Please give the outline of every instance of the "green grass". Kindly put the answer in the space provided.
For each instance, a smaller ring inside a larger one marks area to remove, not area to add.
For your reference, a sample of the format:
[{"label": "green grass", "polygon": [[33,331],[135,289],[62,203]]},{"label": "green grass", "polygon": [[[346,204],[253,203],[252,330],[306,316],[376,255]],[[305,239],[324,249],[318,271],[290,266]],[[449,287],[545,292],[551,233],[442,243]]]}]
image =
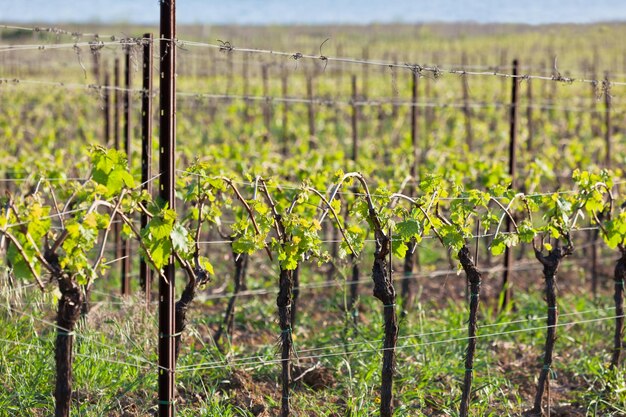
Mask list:
[{"label": "green grass", "polygon": [[[276,358],[278,327],[274,322],[275,309],[272,296],[240,299],[236,318],[238,326],[231,348],[231,365],[221,365],[226,358],[212,344],[210,335],[221,317],[223,303],[195,303],[177,374],[177,387],[180,395],[178,409],[180,416],[243,416],[254,415],[236,398],[247,392],[272,415],[279,404],[279,364],[262,364]],[[382,331],[380,307],[369,295],[369,290],[362,289],[360,323],[355,329],[341,310],[343,299],[341,292],[306,293],[294,335],[296,351],[301,358],[315,356],[314,360],[302,360],[309,365],[318,361],[334,375],[335,385],[318,391],[300,385],[292,392],[292,405],[298,415],[335,415],[368,416],[377,412]],[[118,415],[150,415],[156,399],[155,315],[145,310],[139,298],[132,298],[120,304],[98,303],[77,332],[74,369],[75,389],[73,416]],[[462,300],[437,305],[424,296],[401,322],[395,389],[398,416],[437,415],[456,415],[464,366],[466,307]],[[516,309],[499,315],[487,306],[481,310],[473,396],[471,408],[474,416],[517,415],[530,405],[539,368],[544,336],[544,306],[538,294],[520,294],[516,297]],[[606,295],[594,301],[583,295],[562,294],[559,302],[561,314],[552,382],[553,407],[572,405],[590,415],[619,416],[626,410],[625,371],[612,372],[607,369],[613,324],[610,298]],[[0,366],[5,375],[0,392],[0,415],[49,415],[53,413],[54,351],[54,330],[49,323],[54,317],[53,298],[31,290],[19,296],[5,296],[0,312],[0,325],[4,330],[0,351]],[[249,376],[252,385],[238,390],[223,389],[235,371]],[[237,358],[258,357],[237,364]],[[585,320],[598,320],[582,324],[564,325]],[[337,345],[334,349],[306,350]]]}]

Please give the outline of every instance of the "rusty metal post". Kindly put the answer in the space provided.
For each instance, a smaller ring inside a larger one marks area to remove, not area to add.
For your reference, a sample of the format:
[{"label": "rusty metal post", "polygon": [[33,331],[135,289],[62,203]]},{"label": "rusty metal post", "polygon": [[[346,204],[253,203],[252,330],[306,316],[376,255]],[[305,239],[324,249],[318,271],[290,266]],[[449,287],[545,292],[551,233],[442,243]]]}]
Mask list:
[{"label": "rusty metal post", "polygon": [[358,119],[359,113],[357,103],[357,80],[355,75],[352,75],[351,81],[352,87],[352,112],[351,116],[352,134],[352,161],[356,164],[358,157]]},{"label": "rusty metal post", "polygon": [[[466,139],[466,143],[470,152],[472,151],[473,143],[473,133],[471,117],[472,119],[472,113],[469,102],[469,87],[468,76],[462,76],[463,98],[463,110],[465,121]],[[462,64],[463,68],[467,68],[467,55],[463,52],[462,59]]]},{"label": "rusty metal post", "polygon": [[534,128],[533,109],[533,101],[532,84],[532,80],[528,79],[526,82],[527,88],[527,106],[526,110],[527,124],[528,133],[526,149],[528,153],[528,155],[532,155],[533,149]]},{"label": "rusty metal post", "polygon": [[[152,118],[153,120],[152,102],[153,66],[152,68],[153,44],[153,37],[152,33],[144,33],[143,54],[142,79],[142,121],[141,125],[142,139],[141,167],[142,185],[142,189],[151,195],[153,191],[152,182]],[[141,287],[144,292],[146,305],[148,307],[151,301],[151,295],[152,273],[151,268],[145,260],[141,258],[140,263],[140,283]],[[144,229],[148,222],[148,217],[145,213],[141,213],[141,228]]]},{"label": "rusty metal post", "polygon": [[[369,91],[368,89],[369,85],[369,69],[370,65],[362,65],[362,96],[364,100],[367,100]],[[364,46],[362,52],[362,58],[365,62],[369,60],[369,46]]]},{"label": "rusty metal post", "polygon": [[[411,141],[413,152],[413,161],[410,169],[411,181],[411,185],[408,191],[409,196],[413,197],[416,193],[419,173],[419,164],[418,109],[417,105],[418,93],[418,84],[419,76],[417,71],[412,71],[412,82],[411,121]],[[402,316],[406,315],[412,304],[413,296],[412,276],[415,270],[417,255],[417,243],[415,239],[411,239],[408,243],[408,249],[405,255],[403,270],[404,275],[401,287],[402,310]]]},{"label": "rusty metal post", "polygon": [[242,71],[242,75],[244,103],[243,114],[245,123],[247,124],[251,122],[250,109],[250,102],[248,98],[249,94],[249,56],[248,52],[243,54]]},{"label": "rusty metal post", "polygon": [[[132,148],[131,144],[132,138],[132,129],[130,117],[131,107],[130,93],[131,83],[131,46],[125,48],[124,78],[123,105],[123,133],[125,145],[124,146],[128,161],[129,170],[132,170]],[[131,254],[130,241],[127,239],[121,239],[121,253],[122,257],[121,264],[121,295],[131,295],[130,277],[131,269]]]},{"label": "rusty metal post", "polygon": [[269,139],[271,135],[271,123],[272,115],[270,99],[269,84],[269,64],[267,64],[262,66],[262,88],[264,99],[263,109],[262,109],[264,125],[266,130],[266,139],[270,140]]},{"label": "rusty metal post", "polygon": [[105,88],[103,90],[104,112],[103,110],[104,124],[104,146],[106,147],[110,146],[111,142],[111,115],[110,113],[111,107],[110,80],[110,75],[107,70],[104,75],[104,84]]},{"label": "rusty metal post", "polygon": [[[518,116],[518,95],[519,79],[517,79],[519,64],[516,58],[513,63],[512,92],[510,110],[510,128],[509,159],[509,174],[511,178],[511,188],[515,188],[516,166],[516,152]],[[507,245],[504,255],[504,267],[502,279],[502,311],[506,308],[511,301],[511,290],[510,281],[511,271],[513,267],[514,261],[512,250]],[[509,216],[506,216],[506,220],[505,233],[511,233],[511,220]]]},{"label": "rusty metal post", "polygon": [[608,72],[607,72],[604,79],[603,84],[603,89],[605,109],[605,159],[604,164],[606,169],[611,169],[612,139],[612,130],[611,107],[611,85],[608,76]]},{"label": "rusty metal post", "polygon": [[[289,103],[285,100],[282,107],[282,153],[283,157],[287,157],[289,153],[289,139],[288,141],[289,134],[288,125]],[[283,98],[288,98],[288,73],[286,69],[283,69],[282,74],[281,87],[282,85],[282,94]]]},{"label": "rusty metal post", "polygon": [[308,112],[309,134],[309,148],[313,149],[317,148],[317,144],[315,138],[316,133],[315,124],[315,112],[313,100],[313,75],[309,75],[307,78],[307,96],[309,101],[308,104]]},{"label": "rusty metal post", "polygon": [[[176,29],[175,0],[161,0],[160,7],[160,108],[159,156],[160,180],[159,195],[163,202],[171,209],[175,209],[175,180],[176,104],[176,84],[175,80],[176,68]],[[159,298],[158,302],[159,322],[158,361],[159,365],[158,384],[158,399],[159,417],[171,417],[175,416],[174,399],[175,375],[175,347],[174,343],[175,303],[175,262],[172,254],[159,279]],[[229,75],[229,80],[232,75],[232,70]]]},{"label": "rusty metal post", "polygon": [[[113,145],[115,149],[120,150],[121,148],[121,125],[120,121],[121,115],[121,94],[120,89],[121,85],[120,66],[119,58],[115,58],[114,63],[114,75],[113,106]],[[122,260],[123,256],[120,218],[117,217],[113,226],[115,258],[117,260]],[[120,279],[123,283],[123,268],[120,263]]]},{"label": "rusty metal post", "polygon": [[[392,105],[391,117],[392,121],[396,120],[398,115],[399,109],[397,102],[399,98],[399,91],[397,87],[397,82],[398,72],[395,67],[391,67],[391,95],[393,104]],[[395,54],[393,57],[393,63],[397,65],[397,57]]]},{"label": "rusty metal post", "polygon": [[[352,92],[352,112],[351,116],[352,134],[352,152],[353,170],[358,171],[357,165],[359,148],[358,143],[358,117],[359,115],[357,103],[358,96],[356,75],[353,74],[351,78]],[[348,308],[352,313],[354,322],[356,323],[358,318],[356,307],[356,303],[358,296],[358,286],[360,273],[358,259],[355,254],[351,254],[350,259],[352,266],[352,272],[350,290],[350,298]],[[356,193],[356,187],[352,191]]]},{"label": "rusty metal post", "polygon": [[[417,182],[419,154],[418,137],[418,109],[417,105],[418,91],[418,75],[416,71],[412,71],[412,90],[411,113],[411,141],[413,152],[413,162],[410,169],[410,173],[413,183]],[[414,192],[415,185],[410,189]]]}]

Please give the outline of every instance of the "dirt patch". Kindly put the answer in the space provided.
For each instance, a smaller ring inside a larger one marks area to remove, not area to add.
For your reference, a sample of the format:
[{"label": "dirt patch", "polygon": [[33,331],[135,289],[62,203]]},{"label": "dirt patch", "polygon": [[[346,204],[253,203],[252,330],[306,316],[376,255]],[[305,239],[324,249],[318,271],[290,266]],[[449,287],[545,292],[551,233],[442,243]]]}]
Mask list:
[{"label": "dirt patch", "polygon": [[307,366],[300,366],[294,365],[292,368],[292,377],[295,387],[307,386],[308,387],[315,391],[319,391],[325,389],[334,387],[336,384],[336,379],[331,369],[325,367],[318,363]]},{"label": "dirt patch", "polygon": [[255,381],[251,375],[241,370],[237,370],[232,372],[227,380],[223,381],[219,388],[220,392],[229,398],[229,402],[234,405],[250,411],[254,415],[260,417],[269,417],[277,414],[278,410],[270,407],[267,404],[266,398],[276,394],[276,389],[275,384],[272,384],[267,381]]}]

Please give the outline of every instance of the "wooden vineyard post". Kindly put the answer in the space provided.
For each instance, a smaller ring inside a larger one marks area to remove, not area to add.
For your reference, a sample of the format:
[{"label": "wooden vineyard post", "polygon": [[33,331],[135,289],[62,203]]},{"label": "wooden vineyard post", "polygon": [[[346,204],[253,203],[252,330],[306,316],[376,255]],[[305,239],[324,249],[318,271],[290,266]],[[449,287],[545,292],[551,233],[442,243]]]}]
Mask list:
[{"label": "wooden vineyard post", "polygon": [[[142,184],[142,189],[151,195],[153,191],[152,183],[151,179],[152,175],[152,119],[153,115],[152,108],[152,87],[153,71],[152,67],[153,45],[153,37],[152,33],[144,33],[143,52],[142,80],[142,122],[141,126],[142,138],[141,168]],[[146,307],[150,306],[151,298],[151,294],[152,272],[150,267],[143,257],[140,261],[140,284],[145,296]],[[141,228],[144,229],[149,221],[146,213],[141,213]]]},{"label": "wooden vineyard post", "polygon": [[[384,134],[387,118],[387,112],[385,106],[378,106],[377,117],[377,128],[376,133],[377,137],[382,138]],[[388,67],[381,66],[380,69],[381,74],[381,78],[384,78],[386,76]],[[383,57],[383,60],[387,61],[390,58],[386,52]],[[393,67],[389,68],[389,69],[393,75]]]},{"label": "wooden vineyard post", "polygon": [[[334,66],[333,64],[333,68],[336,68],[337,73],[336,75],[336,79],[337,93],[341,92],[341,87],[343,84],[343,76],[344,72],[343,63],[339,60]],[[342,57],[343,55],[343,46],[342,44],[338,44],[336,48],[336,56],[338,57]]]},{"label": "wooden vineyard post", "polygon": [[526,82],[527,86],[527,105],[526,109],[527,125],[528,134],[526,148],[528,155],[532,155],[533,149],[534,128],[533,109],[533,101],[532,84],[532,80],[529,78]]},{"label": "wooden vineyard post", "polygon": [[[161,0],[160,7],[160,97],[159,168],[160,180],[159,195],[163,202],[171,209],[175,209],[175,170],[176,116],[176,84],[175,80],[176,68],[176,33],[175,0]],[[172,253],[168,263],[163,269],[163,274],[159,278],[159,320],[158,361],[159,366],[158,383],[158,397],[159,417],[171,417],[175,416],[174,399],[175,375],[175,339],[174,334],[175,312],[175,261]]]},{"label": "wooden vineyard post", "polygon": [[611,169],[612,138],[611,137],[612,133],[611,104],[611,85],[608,76],[608,72],[607,72],[604,79],[603,84],[603,88],[605,111],[605,159],[604,164],[606,169]]},{"label": "wooden vineyard post", "polygon": [[[410,173],[413,183],[416,184],[418,173],[419,147],[418,144],[418,109],[417,105],[418,93],[418,84],[419,76],[417,71],[412,71],[412,90],[411,113],[411,141],[413,152],[413,162],[411,166]],[[414,185],[411,190],[414,191],[415,187]]]},{"label": "wooden vineyard post", "polygon": [[308,108],[308,114],[309,136],[309,149],[313,149],[317,148],[316,138],[315,137],[316,133],[315,124],[315,112],[313,94],[313,75],[309,75],[307,78],[307,86]]},{"label": "wooden vineyard post", "polygon": [[[333,68],[336,72],[335,78],[336,84],[335,94],[341,94],[343,89],[344,71],[343,64],[340,60],[333,64]],[[335,113],[334,117],[335,133],[338,138],[342,136],[343,132],[344,114],[341,106],[335,106]],[[336,50],[336,57],[343,57],[343,52],[342,45],[338,44]]]},{"label": "wooden vineyard post", "polygon": [[[233,87],[234,81],[234,69],[233,54],[231,53],[227,53],[226,58],[227,69],[227,73],[226,94],[228,95],[232,94]],[[160,0],[163,1],[168,1],[166,0]]]},{"label": "wooden vineyard post", "polygon": [[244,105],[243,113],[244,119],[246,124],[250,123],[250,108],[248,96],[249,96],[249,54],[244,52],[243,57],[242,69]]},{"label": "wooden vineyard post", "polygon": [[[600,115],[597,109],[598,89],[599,88],[598,83],[592,83],[591,86],[592,91],[591,110],[591,128],[593,136],[601,136],[601,130],[599,118]],[[591,65],[591,78],[594,80],[598,80],[599,59],[599,55],[594,51],[593,62]]]},{"label": "wooden vineyard post", "polygon": [[[361,94],[364,100],[367,100],[368,95],[369,75],[369,65],[362,65],[362,90]],[[362,53],[362,58],[365,62],[369,60],[369,46],[364,46]]]},{"label": "wooden vineyard post", "polygon": [[[369,85],[369,73],[370,65],[362,65],[361,96],[363,101],[368,101],[369,91],[368,89]],[[367,117],[363,118],[362,122],[366,129],[370,129],[371,124],[370,123],[371,112],[368,109],[367,113]],[[369,61],[369,48],[367,45],[363,47],[362,56],[364,61]],[[386,158],[390,157],[389,152],[389,147],[384,147],[385,151],[383,154],[385,155],[385,162],[390,160]],[[363,113],[365,113],[366,108],[363,108]]]},{"label": "wooden vineyard post", "polygon": [[[509,174],[511,178],[511,188],[515,188],[516,164],[516,151],[518,116],[518,94],[519,80],[517,76],[519,64],[516,58],[513,63],[512,91],[510,111],[510,124],[509,163]],[[502,281],[502,297],[501,310],[506,309],[511,300],[511,290],[510,283],[511,271],[513,267],[514,261],[512,250],[507,245],[504,255],[504,267]],[[511,233],[511,221],[510,216],[506,216],[505,233]]]},{"label": "wooden vineyard post", "polygon": [[[351,79],[352,91],[352,112],[351,116],[352,136],[352,154],[351,158],[354,164],[354,170],[356,170],[358,158],[359,145],[358,142],[358,122],[357,89],[357,82],[356,75],[352,75]],[[348,308],[348,311],[352,312],[354,321],[356,323],[358,316],[357,312],[355,309],[358,296],[358,286],[360,273],[359,268],[358,259],[355,254],[351,254],[350,259],[352,267],[351,283],[350,288],[350,296]],[[356,191],[355,187],[352,191]]]},{"label": "wooden vineyard post", "polygon": [[100,67],[101,62],[100,57],[101,59],[100,49],[96,47],[92,47],[90,56],[91,55],[93,63],[92,68],[94,79],[95,84],[100,84],[101,80]]},{"label": "wooden vineyard post", "polygon": [[[395,121],[398,115],[399,106],[397,105],[399,92],[397,86],[397,79],[398,73],[395,67],[391,67],[391,94],[393,105],[392,103],[391,121]],[[393,64],[396,65],[397,63],[397,56],[394,55],[393,60]]]},{"label": "wooden vineyard post", "polygon": [[[282,153],[283,157],[287,157],[289,153],[289,133],[288,124],[289,104],[287,100],[283,101],[282,112]],[[284,67],[282,74],[281,84],[282,92],[282,97],[285,99],[288,97],[288,72]]]},{"label": "wooden vineyard post", "polygon": [[[413,152],[413,161],[410,169],[411,185],[407,194],[411,197],[415,195],[418,182],[419,147],[418,140],[418,109],[417,105],[419,76],[417,71],[412,71],[412,87],[411,116],[411,141]],[[404,264],[404,275],[401,287],[402,310],[402,316],[406,315],[412,304],[413,291],[411,286],[412,276],[415,270],[415,260],[417,256],[417,242],[413,237],[408,244],[408,249],[405,255]]]},{"label": "wooden vineyard post", "polygon": [[[469,101],[469,85],[467,76],[462,76],[463,98],[463,110],[465,121],[466,139],[466,143],[469,151],[472,152],[473,138],[473,134],[471,118],[472,117]],[[464,53],[462,57],[462,64],[463,68],[467,68],[467,55]]]},{"label": "wooden vineyard post", "polygon": [[[115,58],[114,63],[114,90],[113,95],[114,99],[113,110],[113,126],[114,148],[120,151],[121,147],[121,125],[120,121],[121,103],[121,94],[120,89],[121,85],[120,76],[120,63],[119,58]],[[121,235],[121,219],[117,218],[113,227],[114,237],[114,242],[115,260],[121,260],[123,256],[122,240]],[[123,266],[120,264],[120,276],[122,291],[123,289]]]},{"label": "wooden vineyard post", "polygon": [[[500,70],[501,72],[505,72],[507,67],[507,60],[508,62],[507,53],[508,51],[505,49],[501,49],[500,52]],[[502,103],[506,103],[507,93],[507,84],[506,79],[505,77],[501,77],[501,85]]]},{"label": "wooden vineyard post", "polygon": [[266,138],[268,141],[271,136],[271,126],[272,112],[270,100],[269,83],[269,64],[267,64],[262,66],[262,84],[264,100],[263,111],[263,119],[266,131]]},{"label": "wooden vineyard post", "polygon": [[352,161],[356,164],[358,157],[358,119],[359,115],[357,101],[358,97],[357,92],[357,80],[355,75],[352,75],[351,81],[352,89],[352,112],[351,116],[352,136]]},{"label": "wooden vineyard post", "polygon": [[[556,102],[558,94],[558,82],[553,82],[544,84],[550,86],[549,97],[549,102],[550,104],[547,112],[550,121],[554,121],[555,115],[555,110],[554,103]],[[552,58],[552,64],[555,68],[557,64],[557,57],[553,51],[549,54]],[[554,67],[553,77],[560,77],[558,72]]]},{"label": "wooden vineyard post", "polygon": [[[131,170],[132,164],[132,148],[131,144],[132,136],[132,130],[130,117],[131,103],[130,99],[131,77],[131,46],[126,46],[125,50],[124,75],[123,110],[123,123],[124,147],[127,157],[129,170]],[[126,239],[121,239],[121,253],[122,257],[121,266],[121,295],[131,295],[130,279],[131,267],[131,258],[130,241]]]},{"label": "wooden vineyard post", "polygon": [[105,71],[104,76],[104,85],[105,87],[103,91],[104,111],[103,109],[104,125],[104,138],[103,142],[105,147],[109,147],[111,143],[111,117],[110,113],[111,107],[110,103],[111,99],[110,86],[110,76],[109,71]]},{"label": "wooden vineyard post", "polygon": [[[611,105],[610,82],[608,77],[608,73],[605,73],[605,78],[602,83],[602,93],[604,96],[604,113],[605,129],[604,131],[605,147],[604,169],[611,169],[612,138],[611,137],[612,124],[611,113]],[[591,279],[592,291],[594,298],[597,294],[597,290],[599,274],[598,271],[598,256],[599,230],[590,230],[591,240]]]}]

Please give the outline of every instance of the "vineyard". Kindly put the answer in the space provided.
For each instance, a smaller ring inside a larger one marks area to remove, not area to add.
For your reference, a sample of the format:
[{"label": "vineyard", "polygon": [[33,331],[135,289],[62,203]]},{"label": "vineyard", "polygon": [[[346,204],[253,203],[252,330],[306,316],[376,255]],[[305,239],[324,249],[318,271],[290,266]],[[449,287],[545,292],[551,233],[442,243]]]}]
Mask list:
[{"label": "vineyard", "polygon": [[60,28],[0,24],[0,128],[4,145],[0,150],[0,267],[0,372],[0,415],[13,416],[433,416],[626,416],[624,280],[626,276],[626,141],[626,60],[623,23],[576,26],[457,25],[377,25],[366,27],[178,27],[172,14],[173,2],[161,2],[161,28],[101,26]]}]

